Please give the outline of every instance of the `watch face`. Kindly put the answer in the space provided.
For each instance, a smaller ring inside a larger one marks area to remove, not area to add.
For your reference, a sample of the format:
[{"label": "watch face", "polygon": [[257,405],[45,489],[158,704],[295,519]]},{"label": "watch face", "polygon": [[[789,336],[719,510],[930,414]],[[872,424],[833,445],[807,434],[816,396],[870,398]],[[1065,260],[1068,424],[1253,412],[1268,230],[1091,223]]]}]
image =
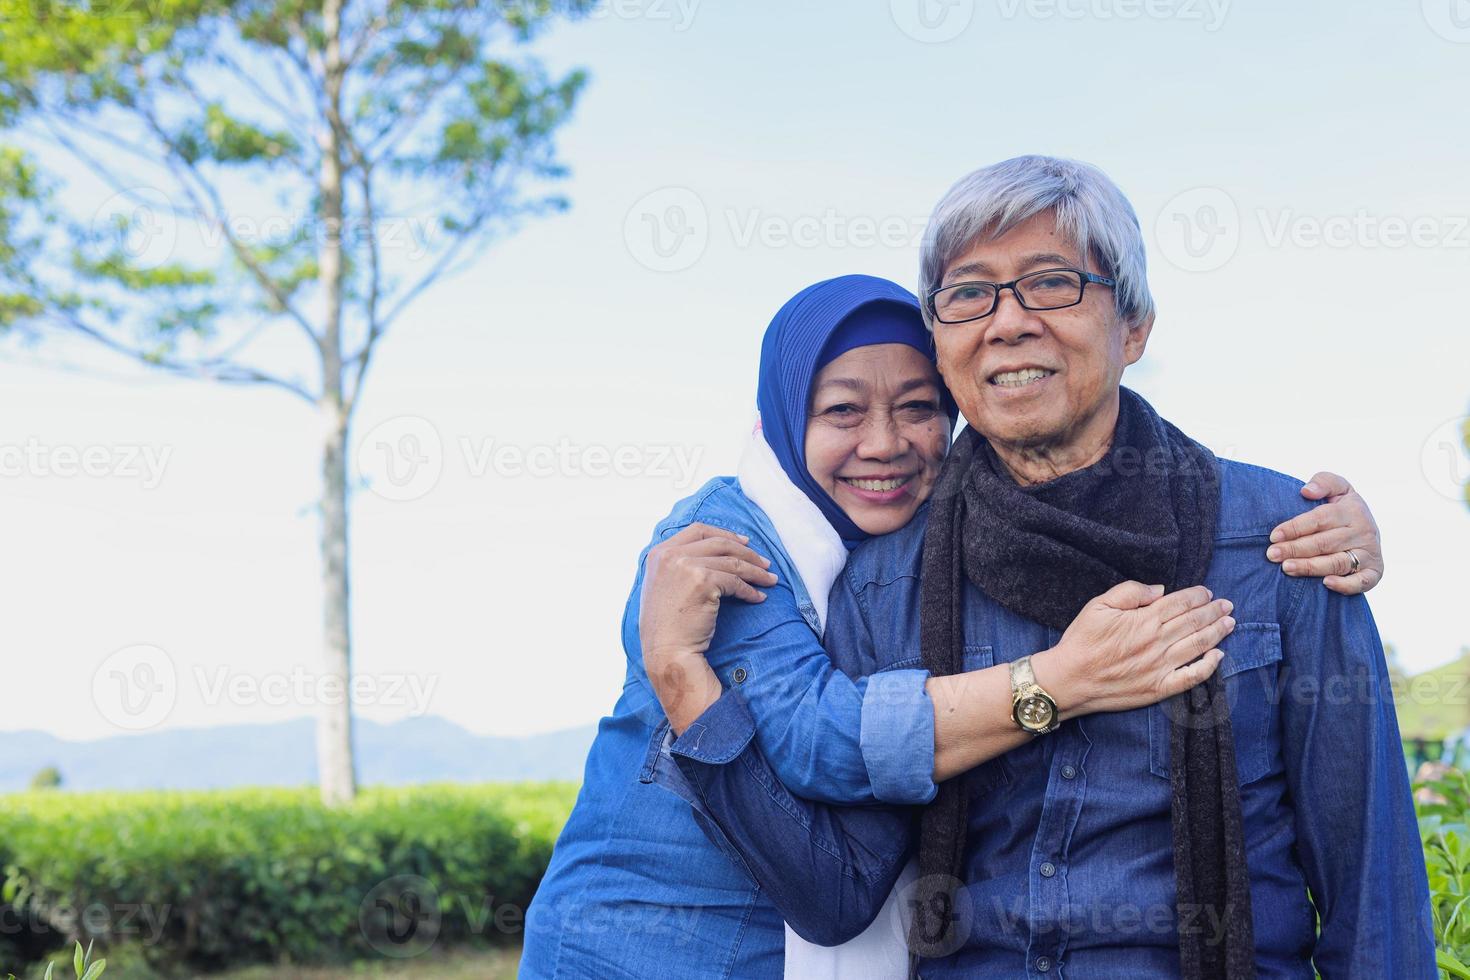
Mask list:
[{"label": "watch face", "polygon": [[1016,706],[1016,720],[1024,728],[1030,731],[1040,731],[1049,727],[1055,719],[1055,707],[1048,699],[1032,696],[1021,699]]}]

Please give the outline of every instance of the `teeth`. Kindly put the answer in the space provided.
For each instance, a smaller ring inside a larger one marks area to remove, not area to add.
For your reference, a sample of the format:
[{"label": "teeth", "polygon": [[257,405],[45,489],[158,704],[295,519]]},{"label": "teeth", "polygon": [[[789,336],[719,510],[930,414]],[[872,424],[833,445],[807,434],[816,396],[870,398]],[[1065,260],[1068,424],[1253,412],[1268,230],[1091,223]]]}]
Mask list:
[{"label": "teeth", "polygon": [[860,479],[844,479],[848,484],[861,489],[872,491],[892,491],[906,484],[910,478],[904,477],[893,479],[880,480]]},{"label": "teeth", "polygon": [[1037,368],[1031,368],[1018,371],[1004,372],[996,375],[991,379],[991,383],[1002,386],[1022,386],[1049,376],[1056,372]]}]

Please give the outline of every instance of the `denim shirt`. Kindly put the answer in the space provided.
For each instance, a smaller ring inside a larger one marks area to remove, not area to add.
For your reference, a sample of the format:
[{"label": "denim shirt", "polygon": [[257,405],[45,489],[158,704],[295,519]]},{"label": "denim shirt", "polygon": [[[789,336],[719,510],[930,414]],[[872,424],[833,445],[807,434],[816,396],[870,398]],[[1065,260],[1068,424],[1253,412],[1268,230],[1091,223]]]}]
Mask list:
[{"label": "denim shirt", "polygon": [[[527,916],[521,978],[627,978],[631,980],[781,977],[785,933],[781,917],[734,848],[722,840],[669,753],[670,728],[644,672],[637,624],[647,549],[643,550],[621,628],[627,667],[623,691],[611,715],[602,720],[586,764],[583,786]],[[779,582],[759,605],[730,600],[722,607],[707,658],[726,687],[741,692],[744,716],[760,730],[754,742],[772,763],[773,776],[807,799],[870,805],[902,778],[883,766],[907,768],[902,752],[913,736],[913,704],[864,706],[870,682],[835,670],[820,641],[817,612],[767,517],[741,493],[736,479],[715,478],[680,504],[656,527],[649,547],[696,521],[750,536],[751,547],[770,558]],[[870,766],[863,742],[863,718],[887,719],[867,748],[878,763]],[[899,671],[914,685],[922,685],[923,671]],[[932,743],[932,714],[917,726]],[[925,776],[917,791],[933,790]]]},{"label": "denim shirt", "polygon": [[[1317,579],[1289,579],[1263,557],[1272,527],[1306,509],[1295,479],[1222,459],[1222,498],[1214,554],[1204,585],[1235,604],[1236,631],[1222,643],[1221,675],[1231,711],[1251,886],[1259,978],[1359,978],[1429,979],[1436,976],[1427,880],[1381,642],[1365,599],[1328,592]],[[1176,976],[1179,970],[1170,809],[1169,727],[1164,705],[1083,716],[971,771],[969,830],[955,912],[962,945],[949,957],[922,962],[923,977],[1107,978]],[[837,808],[809,802],[780,782],[738,691],[728,693],[675,742],[671,749],[725,840],[741,853],[773,902],[802,934],[833,944],[856,934],[876,915],[915,839],[917,807]],[[919,665],[920,569],[926,512],[905,529],[859,547],[833,590],[825,641],[836,666],[855,677],[900,671]],[[1012,613],[966,583],[964,667],[977,670],[1056,645],[1058,632]],[[906,749],[915,767],[933,766],[933,738],[915,736]]]}]

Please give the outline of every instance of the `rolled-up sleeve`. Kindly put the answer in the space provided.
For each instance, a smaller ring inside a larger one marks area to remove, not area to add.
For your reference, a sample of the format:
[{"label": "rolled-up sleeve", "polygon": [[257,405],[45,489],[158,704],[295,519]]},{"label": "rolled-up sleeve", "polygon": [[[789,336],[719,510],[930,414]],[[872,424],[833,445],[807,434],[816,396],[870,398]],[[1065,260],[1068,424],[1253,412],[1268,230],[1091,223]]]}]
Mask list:
[{"label": "rolled-up sleeve", "polygon": [[[814,801],[853,805],[924,802],[933,797],[933,713],[916,670],[877,683],[878,693],[870,696],[874,680],[837,669],[823,644],[804,617],[789,582],[766,588],[767,600],[754,604],[728,598],[723,604],[705,657],[726,690],[738,690],[754,723],[754,737],[768,763],[791,792]],[[624,619],[626,649],[642,651],[636,629],[644,579],[641,567]],[[702,520],[754,535],[758,530],[701,515]],[[633,667],[648,684],[640,655],[629,655]]]},{"label": "rolled-up sleeve", "polygon": [[823,642],[832,663],[845,674],[862,678],[858,684],[864,685],[861,712],[860,748],[875,799],[891,804],[920,804],[930,802],[938,792],[933,780],[935,743],[934,707],[926,688],[929,672],[921,669],[897,669],[873,672],[880,661],[857,589],[850,573],[839,574],[829,595],[828,616]]},{"label": "rolled-up sleeve", "polygon": [[930,802],[938,792],[933,779],[934,737],[934,709],[926,688],[929,672],[924,670],[903,669],[880,673],[868,678],[862,706],[860,745],[875,797],[883,802],[917,804]]}]

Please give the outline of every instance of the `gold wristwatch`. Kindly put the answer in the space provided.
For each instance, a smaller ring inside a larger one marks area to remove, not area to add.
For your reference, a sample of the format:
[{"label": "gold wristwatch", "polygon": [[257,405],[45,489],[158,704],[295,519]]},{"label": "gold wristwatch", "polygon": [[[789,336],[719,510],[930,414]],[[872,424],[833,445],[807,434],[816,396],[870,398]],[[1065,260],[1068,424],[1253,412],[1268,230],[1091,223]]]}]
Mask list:
[{"label": "gold wristwatch", "polygon": [[1060,725],[1056,701],[1037,683],[1029,655],[1010,663],[1010,677],[1013,703],[1012,716],[1016,724],[1023,730],[1033,735],[1041,735],[1055,731]]}]

